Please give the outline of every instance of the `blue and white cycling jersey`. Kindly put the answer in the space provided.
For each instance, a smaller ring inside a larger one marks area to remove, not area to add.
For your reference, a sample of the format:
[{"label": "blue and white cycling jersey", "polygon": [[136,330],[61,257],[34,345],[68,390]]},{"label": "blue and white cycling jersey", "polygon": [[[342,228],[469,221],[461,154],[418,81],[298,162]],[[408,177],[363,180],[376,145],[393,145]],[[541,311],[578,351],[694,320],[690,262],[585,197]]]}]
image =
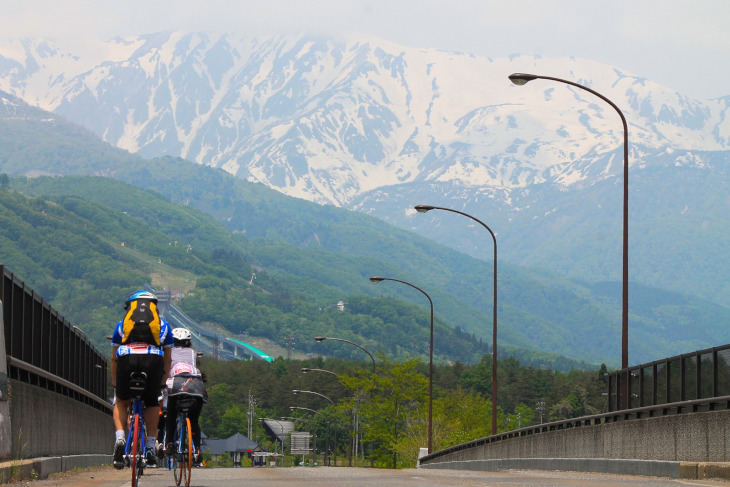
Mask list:
[{"label": "blue and white cycling jersey", "polygon": [[164,349],[172,347],[174,342],[169,324],[164,319],[160,318],[160,347],[153,344],[141,343],[132,343],[122,344],[123,332],[123,320],[118,321],[112,336],[112,346],[117,347],[116,354],[117,357],[132,354],[147,354],[164,355]]}]

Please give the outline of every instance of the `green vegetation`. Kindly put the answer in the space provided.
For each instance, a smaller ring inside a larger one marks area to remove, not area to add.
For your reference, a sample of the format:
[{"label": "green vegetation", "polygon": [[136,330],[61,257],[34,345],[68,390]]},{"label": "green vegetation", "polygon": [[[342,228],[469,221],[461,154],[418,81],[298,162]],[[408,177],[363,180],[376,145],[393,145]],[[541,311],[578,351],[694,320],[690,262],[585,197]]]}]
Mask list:
[{"label": "green vegetation", "polygon": [[[201,367],[207,371],[210,400],[204,408],[200,424],[208,437],[225,438],[237,432],[247,432],[249,395],[255,402],[255,416],[271,418],[294,416],[304,420],[297,428],[315,433],[322,443],[328,434],[325,418],[329,421],[329,443],[333,446],[335,428],[337,433],[338,458],[347,459],[354,410],[362,427],[365,463],[381,467],[411,467],[415,464],[419,449],[428,445],[428,364],[416,359],[395,360],[379,353],[375,375],[369,362],[353,362],[340,359],[280,360],[272,364],[261,361],[225,363],[204,359]],[[573,371],[565,373],[522,366],[514,357],[499,361],[498,374],[499,385],[498,430],[503,432],[546,422],[605,412],[605,366],[595,371]],[[434,366],[433,423],[433,449],[438,450],[491,434],[491,359],[485,355],[479,363],[472,365],[460,363]],[[252,424],[254,439],[274,450],[258,420]],[[328,370],[338,375],[319,372],[301,373],[301,367]],[[311,391],[324,395],[336,405],[315,394],[292,394],[293,390]],[[314,409],[323,416],[306,411],[289,410],[292,406]]]},{"label": "green vegetation", "polygon": [[[148,282],[161,288],[177,282],[188,293],[180,305],[194,319],[234,336],[244,332],[280,343],[290,336],[297,343],[300,353],[311,351],[316,345],[311,338],[317,334],[335,335],[359,340],[376,351],[379,347],[399,357],[428,353],[428,316],[422,308],[392,299],[353,295],[344,297],[349,306],[346,313],[327,306],[343,295],[336,289],[311,279],[297,278],[302,286],[289,288],[285,284],[291,281],[249,263],[256,258],[221,225],[198,211],[171,202],[109,178],[49,178],[49,182],[61,183],[70,193],[83,194],[82,187],[92,187],[120,208],[115,209],[74,196],[59,195],[43,199],[25,196],[15,191],[0,191],[0,222],[7,231],[2,234],[3,263],[77,326],[83,329],[98,347],[106,346],[105,337],[120,317],[122,300],[131,291]],[[476,360],[488,347],[473,336],[437,320],[436,326],[442,339],[437,351],[441,360]],[[279,249],[283,259],[296,259],[297,248]],[[250,285],[249,279],[255,270],[256,278]],[[339,353],[334,346],[329,353]]]}]

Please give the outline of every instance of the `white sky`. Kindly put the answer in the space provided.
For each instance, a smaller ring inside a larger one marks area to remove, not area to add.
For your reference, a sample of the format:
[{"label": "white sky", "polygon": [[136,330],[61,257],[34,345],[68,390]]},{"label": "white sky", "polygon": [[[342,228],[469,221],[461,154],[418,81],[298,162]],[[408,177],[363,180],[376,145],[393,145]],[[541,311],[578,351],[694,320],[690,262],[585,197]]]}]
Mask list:
[{"label": "white sky", "polygon": [[258,35],[307,32],[323,33],[338,37],[351,34],[372,35],[412,47],[425,47],[459,51],[497,58],[519,53],[547,57],[573,56],[605,63],[664,85],[692,98],[705,99],[730,95],[730,0],[363,0],[0,0],[0,38],[38,36],[56,40],[69,39],[61,45],[73,49],[67,42],[82,42],[87,38],[107,39],[117,35],[136,35],[168,30],[200,30]]}]

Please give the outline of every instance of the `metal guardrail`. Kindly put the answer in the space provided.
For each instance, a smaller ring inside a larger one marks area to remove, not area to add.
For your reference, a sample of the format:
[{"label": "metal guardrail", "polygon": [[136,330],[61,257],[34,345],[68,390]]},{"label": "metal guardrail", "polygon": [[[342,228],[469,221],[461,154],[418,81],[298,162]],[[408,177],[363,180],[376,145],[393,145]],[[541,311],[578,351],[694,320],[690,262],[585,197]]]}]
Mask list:
[{"label": "metal guardrail", "polygon": [[675,356],[607,373],[608,391],[607,413],[563,420],[514,430],[460,444],[422,457],[422,463],[456,452],[514,438],[571,428],[659,416],[726,409],[730,409],[730,344]]},{"label": "metal guardrail", "polygon": [[667,404],[675,402],[709,399],[730,395],[730,344],[675,356],[608,373],[608,411],[616,411],[640,407]]},{"label": "metal guardrail", "polygon": [[8,360],[8,378],[17,380],[51,390],[110,413],[111,405],[104,399],[107,387],[107,359],[90,342],[85,333],[68,322],[42,298],[4,267],[0,264],[0,296],[2,300],[4,324],[5,350]]}]

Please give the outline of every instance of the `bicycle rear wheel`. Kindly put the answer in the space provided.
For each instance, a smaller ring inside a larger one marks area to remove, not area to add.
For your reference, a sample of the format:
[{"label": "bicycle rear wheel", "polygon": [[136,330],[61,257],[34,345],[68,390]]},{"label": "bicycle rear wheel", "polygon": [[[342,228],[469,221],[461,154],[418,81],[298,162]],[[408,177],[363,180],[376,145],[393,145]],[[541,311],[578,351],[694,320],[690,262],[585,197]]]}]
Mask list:
[{"label": "bicycle rear wheel", "polygon": [[132,437],[133,443],[131,452],[129,453],[131,456],[131,463],[130,461],[132,479],[131,477],[131,487],[137,487],[138,483],[138,473],[137,469],[138,459],[139,427],[139,415],[135,414],[134,419],[132,425],[133,430]]},{"label": "bicycle rear wheel", "polygon": [[192,439],[192,433],[190,419],[186,416],[184,428],[186,428],[185,443],[186,443],[184,451],[187,451],[186,456],[184,463],[186,470],[186,478],[185,487],[189,487],[191,479],[191,474],[193,462],[194,445]]},{"label": "bicycle rear wheel", "polygon": [[173,469],[176,486],[180,486],[183,479],[185,470],[184,466],[185,446],[185,438],[186,432],[181,419],[178,419],[177,424],[176,438],[177,442],[177,448],[173,456]]}]

